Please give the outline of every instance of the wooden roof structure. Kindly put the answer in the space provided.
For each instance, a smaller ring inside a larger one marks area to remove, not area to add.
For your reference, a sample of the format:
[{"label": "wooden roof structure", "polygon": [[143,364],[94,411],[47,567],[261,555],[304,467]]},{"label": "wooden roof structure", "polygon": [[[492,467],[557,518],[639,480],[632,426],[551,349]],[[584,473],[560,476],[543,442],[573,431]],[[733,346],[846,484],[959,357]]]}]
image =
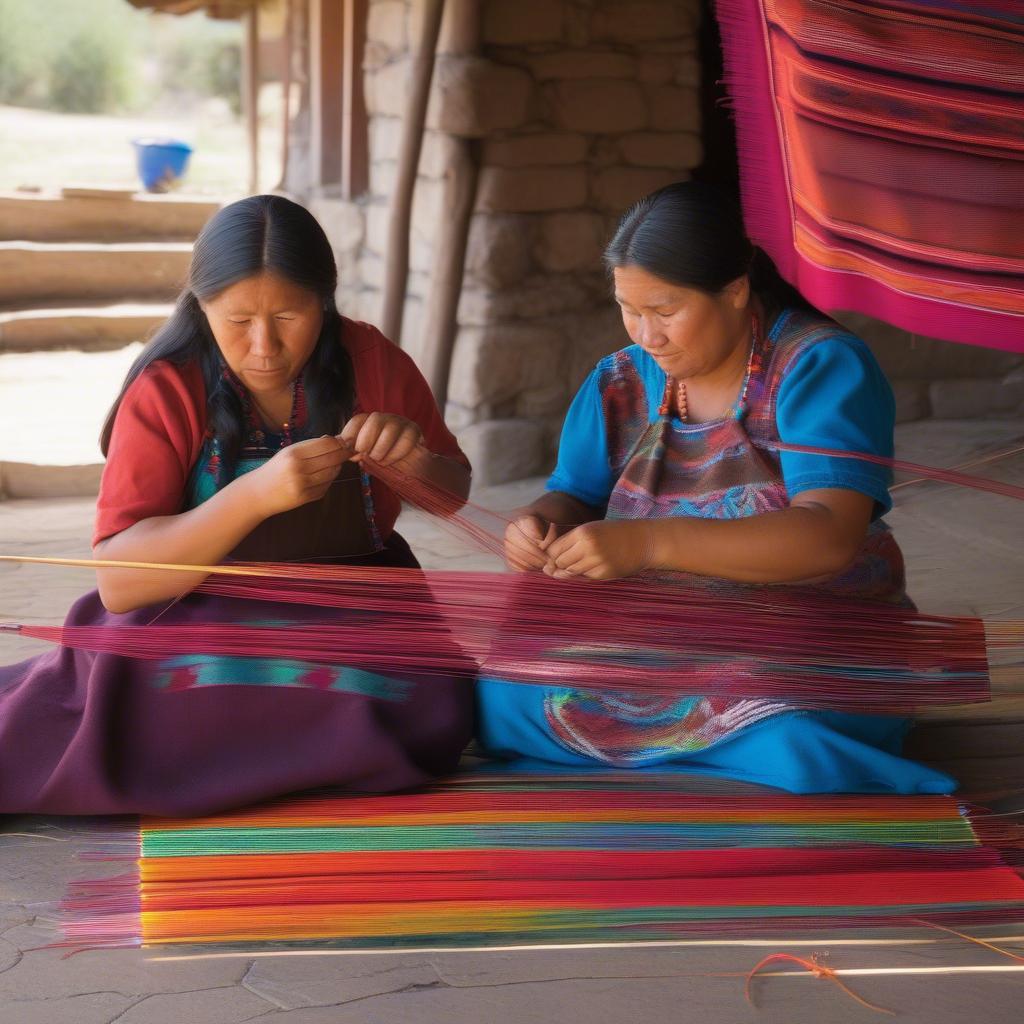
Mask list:
[{"label": "wooden roof structure", "polygon": [[238,19],[247,13],[258,4],[259,0],[127,0],[134,8],[149,9],[159,13],[178,15],[189,14],[199,10],[205,10],[210,17],[221,19]]}]

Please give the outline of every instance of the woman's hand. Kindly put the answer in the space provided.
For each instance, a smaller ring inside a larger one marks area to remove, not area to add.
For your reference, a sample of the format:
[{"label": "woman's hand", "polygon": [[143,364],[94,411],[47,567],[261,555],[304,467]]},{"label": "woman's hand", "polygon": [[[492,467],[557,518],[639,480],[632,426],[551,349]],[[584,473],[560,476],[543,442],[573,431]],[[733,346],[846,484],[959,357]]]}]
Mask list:
[{"label": "woman's hand", "polygon": [[547,560],[543,567],[544,572],[556,578],[583,576],[597,580],[609,580],[634,575],[652,566],[654,559],[654,523],[642,520],[601,520],[583,524],[550,543],[546,549]]},{"label": "woman's hand", "polygon": [[547,546],[560,534],[557,525],[549,522],[539,515],[532,513],[520,514],[509,523],[504,536],[504,552],[508,567],[517,572],[534,571],[542,570],[548,561]]},{"label": "woman's hand", "polygon": [[355,415],[347,422],[338,438],[341,443],[348,446],[348,458],[357,463],[367,459],[383,466],[393,465],[407,458],[422,445],[423,437],[421,429],[415,422],[395,414],[374,412]]},{"label": "woman's hand", "polygon": [[262,466],[237,480],[259,485],[258,500],[264,518],[295,508],[323,497],[338,475],[342,465],[350,455],[350,450],[335,437],[328,435],[295,443],[279,451]]}]

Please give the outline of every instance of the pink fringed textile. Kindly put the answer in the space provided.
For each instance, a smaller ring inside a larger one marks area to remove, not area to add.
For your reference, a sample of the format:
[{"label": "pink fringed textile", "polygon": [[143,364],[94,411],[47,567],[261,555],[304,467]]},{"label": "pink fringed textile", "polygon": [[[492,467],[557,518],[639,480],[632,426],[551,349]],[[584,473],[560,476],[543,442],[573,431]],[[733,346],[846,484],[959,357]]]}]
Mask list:
[{"label": "pink fringed textile", "polygon": [[1024,12],[1018,0],[989,0],[983,5],[949,0],[720,0],[715,7],[722,32],[727,83],[736,118],[744,214],[750,236],[770,254],[784,276],[820,309],[867,313],[911,332],[1024,353],[1024,248]]}]

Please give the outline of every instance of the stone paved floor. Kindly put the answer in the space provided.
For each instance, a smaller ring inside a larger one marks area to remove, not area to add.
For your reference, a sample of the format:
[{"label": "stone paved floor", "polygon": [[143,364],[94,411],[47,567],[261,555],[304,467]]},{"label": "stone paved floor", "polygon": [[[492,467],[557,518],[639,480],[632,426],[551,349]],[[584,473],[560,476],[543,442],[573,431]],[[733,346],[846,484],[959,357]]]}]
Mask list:
[{"label": "stone paved floor", "polygon": [[[96,835],[74,819],[9,818],[0,823],[0,1024],[230,1024],[258,1019],[277,1024],[442,1024],[541,1024],[573,1017],[600,1024],[686,1020],[726,1024],[755,1018],[743,999],[742,975],[768,951],[825,952],[832,967],[1015,966],[987,950],[950,938],[919,946],[846,945],[819,937],[803,947],[770,938],[762,945],[704,945],[659,949],[334,956],[255,956],[163,962],[139,950],[93,951],[63,959],[58,951],[35,948],[51,940],[54,909],[69,879],[100,875],[106,866],[76,861],[76,855],[95,846]],[[912,591],[921,606],[930,610],[1024,617],[1024,507],[1008,499],[929,484],[898,491],[898,506],[890,518],[908,558]],[[1023,1018],[1024,973],[947,973],[848,979],[857,992],[913,1024],[955,1024],[978,1018],[990,1024],[1014,1024]],[[72,500],[0,502],[0,553],[87,556],[92,503]],[[88,583],[87,571],[0,563],[0,621],[56,621]],[[898,430],[901,456],[934,465],[952,465],[1024,438],[1022,421],[908,424]],[[800,1021],[859,1022],[871,1014],[810,974],[758,982],[758,1020],[771,1024]],[[469,556],[428,520],[406,513],[401,528],[428,567],[487,567],[485,556]],[[488,508],[514,508],[538,491],[538,480],[482,492],[475,499]],[[39,646],[0,634],[0,664],[31,654]],[[992,475],[1024,484],[1024,458],[994,467]],[[1024,715],[1019,697],[1002,702],[1001,715]]]}]

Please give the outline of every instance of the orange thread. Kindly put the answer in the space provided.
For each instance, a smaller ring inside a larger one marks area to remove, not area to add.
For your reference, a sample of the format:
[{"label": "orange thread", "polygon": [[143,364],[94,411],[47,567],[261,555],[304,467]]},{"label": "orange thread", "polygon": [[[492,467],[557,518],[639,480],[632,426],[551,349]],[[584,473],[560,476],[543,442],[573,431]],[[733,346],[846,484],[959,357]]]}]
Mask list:
[{"label": "orange thread", "polygon": [[754,977],[760,969],[770,962],[784,960],[795,962],[819,978],[834,982],[843,991],[861,1005],[876,1012],[896,1016],[895,1011],[880,1007],[865,1000],[852,991],[838,976],[836,971],[820,963],[815,953],[809,960],[789,953],[777,952],[766,956],[753,967],[747,975],[745,987],[745,997],[750,1006],[755,1006],[751,993],[751,985]]},{"label": "orange thread", "polygon": [[913,921],[931,928],[940,930],[984,947],[1018,962],[1024,963],[1024,957],[980,938],[969,935],[946,926],[922,919],[913,919]]}]

